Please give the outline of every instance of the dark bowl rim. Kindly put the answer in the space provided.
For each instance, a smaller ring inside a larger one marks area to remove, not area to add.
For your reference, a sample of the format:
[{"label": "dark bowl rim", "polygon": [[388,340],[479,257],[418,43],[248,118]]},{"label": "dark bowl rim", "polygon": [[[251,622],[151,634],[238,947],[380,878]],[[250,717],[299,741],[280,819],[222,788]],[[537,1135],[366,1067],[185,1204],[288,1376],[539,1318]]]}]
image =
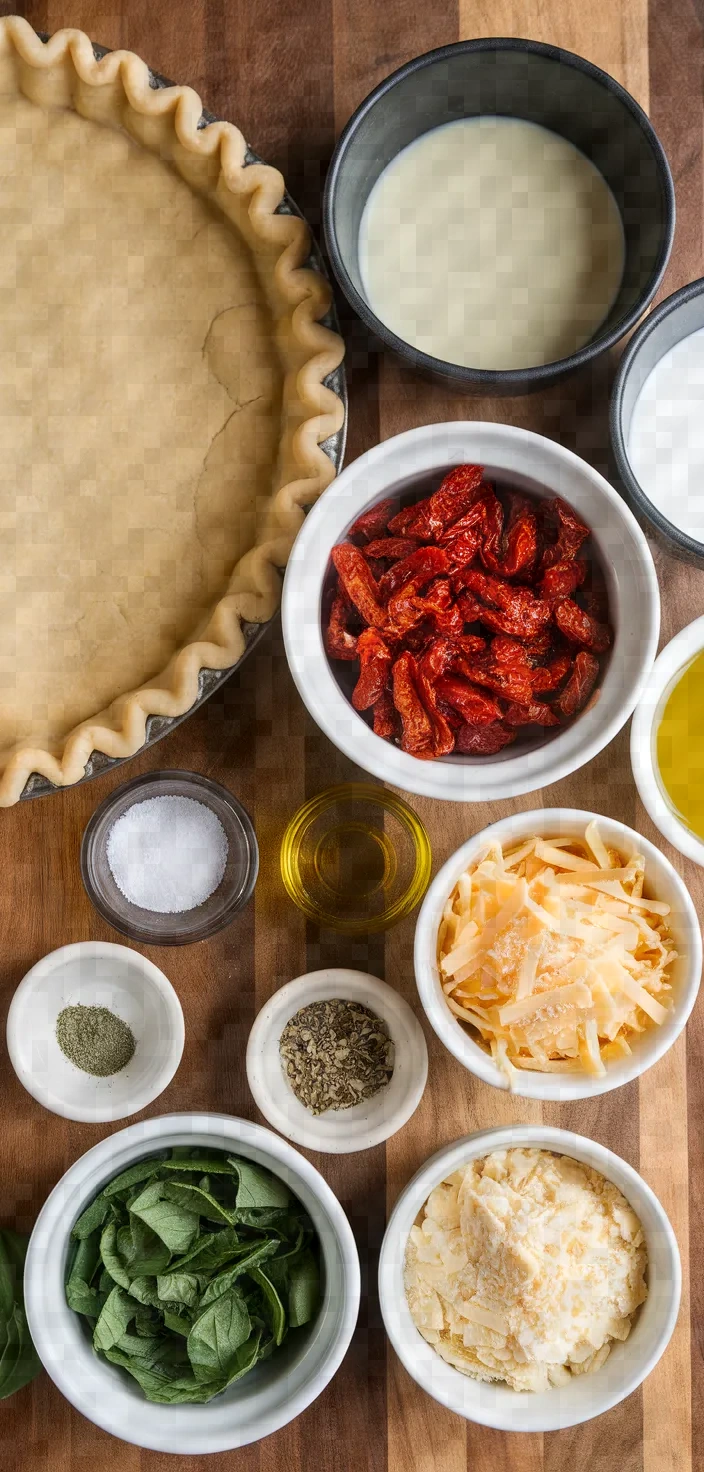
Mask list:
[{"label": "dark bowl rim", "polygon": [[[326,248],[336,279],[354,311],[378,338],[419,370],[432,375],[486,390],[514,387],[519,391],[533,385],[537,388],[561,375],[577,370],[613,346],[637,323],[656,293],[668,264],[674,236],[676,209],[672,175],[664,148],[645,111],[630,93],[608,73],[577,54],[551,44],[519,38],[493,37],[450,43],[417,56],[387,76],[361,102],[346,123],[333,152],[324,187],[322,215]],[[664,198],[663,240],[650,279],[631,310],[614,327],[569,356],[533,367],[511,370],[476,369],[438,359],[404,341],[383,324],[353,284],[337,242],[333,216],[339,176],[349,144],[362,121],[382,97],[406,77],[458,52],[471,54],[497,50],[529,52],[549,58],[586,74],[616,97],[637,122],[653,154]]]},{"label": "dark bowl rim", "polygon": [[[650,500],[633,472],[628,455],[622,421],[623,401],[628,377],[642,347],[648,339],[670,315],[695,297],[704,296],[704,275],[680,288],[663,300],[637,329],[623,353],[612,389],[610,407],[610,436],[618,473],[629,496],[637,509],[660,533],[680,550],[704,564],[704,541],[699,541],[685,533],[660,512]],[[684,333],[680,341],[690,334]]]}]

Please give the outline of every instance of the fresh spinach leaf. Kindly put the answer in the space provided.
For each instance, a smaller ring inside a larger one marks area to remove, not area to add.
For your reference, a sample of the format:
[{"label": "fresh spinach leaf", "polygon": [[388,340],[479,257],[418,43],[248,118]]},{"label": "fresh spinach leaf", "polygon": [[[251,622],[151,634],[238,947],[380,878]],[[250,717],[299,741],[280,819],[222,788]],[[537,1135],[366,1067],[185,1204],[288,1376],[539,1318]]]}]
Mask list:
[{"label": "fresh spinach leaf", "polygon": [[193,1322],[192,1318],[186,1315],[181,1314],[174,1310],[165,1307],[163,1315],[165,1327],[175,1333],[182,1336],[187,1339]]},{"label": "fresh spinach leaf", "polygon": [[124,1289],[129,1290],[131,1278],[118,1250],[118,1228],[114,1222],[110,1222],[104,1229],[100,1239],[100,1251],[102,1262],[116,1284]]},{"label": "fresh spinach leaf", "polygon": [[187,1267],[190,1272],[209,1273],[223,1266],[235,1255],[239,1253],[246,1244],[241,1244],[238,1234],[234,1228],[226,1228],[221,1231],[202,1234],[194,1243],[191,1249],[169,1265],[168,1272],[178,1272]]},{"label": "fresh spinach leaf", "polygon": [[199,1278],[195,1274],[183,1272],[157,1277],[157,1291],[159,1299],[170,1304],[180,1303],[189,1308],[194,1308],[198,1304],[200,1292]]},{"label": "fresh spinach leaf", "polygon": [[253,1266],[248,1273],[261,1290],[263,1299],[268,1310],[268,1318],[276,1346],[280,1345],[285,1335],[287,1322],[284,1306],[275,1287],[263,1269]]},{"label": "fresh spinach leaf", "polygon": [[287,1310],[291,1327],[299,1327],[310,1321],[319,1308],[320,1302],[320,1277],[318,1264],[312,1252],[307,1248],[290,1269]]},{"label": "fresh spinach leaf", "polygon": [[170,1200],[210,1220],[232,1226],[234,1218],[231,1213],[207,1191],[199,1187],[174,1181],[163,1185],[163,1192],[165,1199]]},{"label": "fresh spinach leaf", "polygon": [[81,1239],[89,1236],[98,1228],[103,1226],[110,1213],[110,1201],[102,1191],[81,1215],[74,1225],[71,1234],[74,1239]]},{"label": "fresh spinach leaf", "polygon": [[201,1305],[204,1308],[231,1288],[235,1281],[244,1274],[251,1272],[252,1268],[272,1257],[276,1253],[278,1245],[277,1241],[264,1241],[253,1248],[252,1251],[241,1257],[231,1266],[211,1279],[202,1296]]},{"label": "fresh spinach leaf", "polygon": [[283,1182],[272,1174],[249,1161],[228,1157],[229,1163],[235,1168],[238,1181],[236,1204],[238,1208],[288,1208],[291,1201],[290,1192]]},{"label": "fresh spinach leaf", "polygon": [[142,1197],[130,1207],[131,1214],[139,1217],[166,1245],[171,1253],[185,1254],[194,1243],[199,1231],[199,1218],[197,1214],[171,1201],[159,1199],[147,1204],[140,1204]]},{"label": "fresh spinach leaf", "polygon": [[233,1288],[207,1308],[195,1321],[188,1337],[187,1346],[188,1354],[196,1379],[200,1381],[223,1377],[227,1379],[236,1352],[249,1338],[252,1328],[250,1317],[241,1295]]},{"label": "fresh spinach leaf", "polygon": [[103,1190],[104,1197],[111,1198],[151,1178],[158,1172],[163,1164],[160,1160],[154,1158],[138,1162],[113,1179]]},{"label": "fresh spinach leaf", "polygon": [[99,1317],[108,1296],[91,1287],[83,1279],[70,1277],[66,1286],[66,1299],[69,1307],[74,1311],[95,1319]]},{"label": "fresh spinach leaf", "polygon": [[156,1278],[152,1276],[144,1276],[132,1279],[129,1288],[130,1296],[143,1306],[159,1307],[159,1300],[156,1287]]},{"label": "fresh spinach leaf", "polygon": [[135,1302],[122,1287],[117,1286],[113,1289],[105,1303],[95,1327],[93,1339],[94,1349],[105,1351],[116,1345],[127,1329],[135,1316]]},{"label": "fresh spinach leaf", "polygon": [[42,1368],[30,1335],[25,1313],[23,1283],[24,1267],[28,1239],[10,1230],[0,1230],[0,1399],[7,1398],[32,1380]]}]

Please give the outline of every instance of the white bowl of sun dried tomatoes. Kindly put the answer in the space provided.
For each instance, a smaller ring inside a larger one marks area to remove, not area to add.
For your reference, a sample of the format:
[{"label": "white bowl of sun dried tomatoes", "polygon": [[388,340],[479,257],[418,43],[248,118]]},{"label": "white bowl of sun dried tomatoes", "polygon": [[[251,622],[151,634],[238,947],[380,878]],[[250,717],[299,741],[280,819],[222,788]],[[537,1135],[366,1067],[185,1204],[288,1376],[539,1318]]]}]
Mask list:
[{"label": "white bowl of sun dried tomatoes", "polygon": [[624,501],[599,473],[564,447],[531,432],[502,424],[462,422],[421,427],[384,442],[348,466],[309,513],[290,556],[283,593],[283,624],[288,662],[304,704],[331,741],[363,769],[406,791],[448,800],[477,801],[511,797],[549,785],[589,762],[616,734],[633,711],[655,657],[659,631],[659,595],[655,568],[644,536]]}]

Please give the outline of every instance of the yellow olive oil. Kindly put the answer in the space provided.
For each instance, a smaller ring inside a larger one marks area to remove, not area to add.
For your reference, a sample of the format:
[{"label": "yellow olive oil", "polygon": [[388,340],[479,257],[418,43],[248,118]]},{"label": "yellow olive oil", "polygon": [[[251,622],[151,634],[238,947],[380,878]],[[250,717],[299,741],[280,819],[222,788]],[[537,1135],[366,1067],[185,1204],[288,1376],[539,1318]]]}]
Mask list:
[{"label": "yellow olive oil", "polygon": [[688,665],[673,687],[666,701],[656,735],[656,756],[662,787],[678,815],[693,832],[704,839],[704,651]]}]

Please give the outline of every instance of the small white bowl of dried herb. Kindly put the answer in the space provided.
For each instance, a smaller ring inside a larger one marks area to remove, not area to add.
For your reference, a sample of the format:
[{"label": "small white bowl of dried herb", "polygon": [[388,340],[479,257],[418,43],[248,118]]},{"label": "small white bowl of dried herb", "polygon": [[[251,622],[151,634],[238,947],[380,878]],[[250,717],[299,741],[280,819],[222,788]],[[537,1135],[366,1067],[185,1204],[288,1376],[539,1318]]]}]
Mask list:
[{"label": "small white bowl of dried herb", "polygon": [[353,970],[329,967],[300,977],[281,987],[259,1012],[249,1036],[246,1063],[249,1086],[262,1115],[285,1137],[308,1149],[337,1154],[366,1150],[386,1140],[403,1127],[418,1106],[426,1084],[428,1064],[426,1043],[420,1024],[408,1004],[389,985],[373,976]]},{"label": "small white bowl of dried herb", "polygon": [[25,976],[13,996],[7,1019],[7,1045],[11,1062],[22,1085],[45,1108],[66,1118],[89,1123],[116,1121],[139,1112],[163,1092],[178,1068],[184,1045],[184,1021],[180,1002],[169,980],[152,962],[126,946],[93,940],[64,946],[43,957]]}]

